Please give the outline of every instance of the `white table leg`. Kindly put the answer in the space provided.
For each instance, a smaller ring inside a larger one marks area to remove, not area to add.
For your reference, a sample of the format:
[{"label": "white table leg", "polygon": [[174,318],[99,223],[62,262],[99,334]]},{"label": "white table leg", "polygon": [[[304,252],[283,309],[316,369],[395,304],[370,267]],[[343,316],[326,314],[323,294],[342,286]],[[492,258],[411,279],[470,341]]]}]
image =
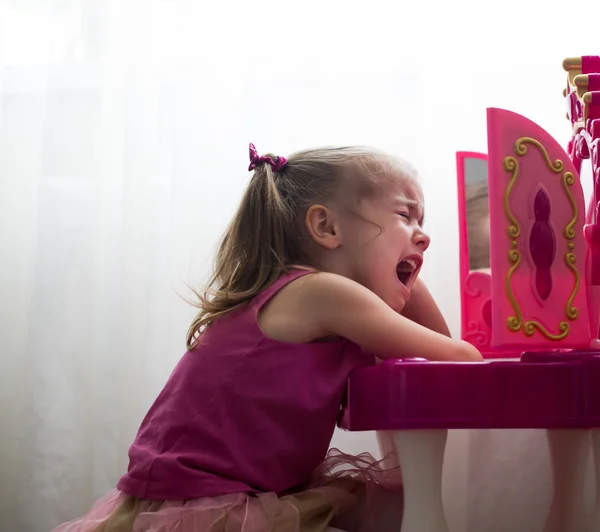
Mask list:
[{"label": "white table leg", "polygon": [[543,532],[586,532],[586,513],[584,492],[585,474],[585,466],[589,451],[589,431],[583,430],[547,430],[551,462],[554,489],[552,502]]},{"label": "white table leg", "polygon": [[396,449],[396,445],[394,439],[394,432],[388,431],[377,431],[376,434],[379,448],[382,459],[382,467],[386,470],[393,470],[400,467]]},{"label": "white table leg", "polygon": [[400,532],[449,532],[444,512],[442,500],[442,475],[444,455],[447,438],[447,430],[407,430],[394,432],[393,436],[402,473],[404,485],[404,515]]},{"label": "white table leg", "polygon": [[600,429],[595,429],[591,431],[591,441],[594,463],[595,467],[594,467],[596,486],[596,496],[595,503],[590,520],[590,523],[586,532],[598,532],[600,529]]}]

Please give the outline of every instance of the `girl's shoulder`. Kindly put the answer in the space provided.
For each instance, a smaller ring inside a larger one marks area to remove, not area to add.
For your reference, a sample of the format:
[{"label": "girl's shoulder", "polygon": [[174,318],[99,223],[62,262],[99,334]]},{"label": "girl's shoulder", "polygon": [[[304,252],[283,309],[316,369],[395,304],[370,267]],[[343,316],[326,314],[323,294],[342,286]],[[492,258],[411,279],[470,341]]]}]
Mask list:
[{"label": "girl's shoulder", "polygon": [[318,273],[317,269],[301,266],[294,266],[280,276],[277,280],[253,298],[251,304],[257,314],[261,312],[265,306],[289,285],[300,279],[305,278],[310,274]]},{"label": "girl's shoulder", "polygon": [[324,334],[315,318],[315,304],[327,293],[340,288],[339,282],[344,283],[353,282],[335,274],[321,272],[315,269],[305,268],[298,268],[282,277],[260,295],[256,307],[257,323],[263,334],[269,338],[280,341],[294,343],[305,343],[323,339],[328,336]]}]

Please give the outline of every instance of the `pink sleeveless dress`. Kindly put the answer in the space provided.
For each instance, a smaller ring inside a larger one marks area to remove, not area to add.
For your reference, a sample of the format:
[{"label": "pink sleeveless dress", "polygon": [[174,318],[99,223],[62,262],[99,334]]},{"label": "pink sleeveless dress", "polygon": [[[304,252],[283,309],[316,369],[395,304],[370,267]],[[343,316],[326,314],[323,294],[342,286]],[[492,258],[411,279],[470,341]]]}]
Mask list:
[{"label": "pink sleeveless dress", "polygon": [[[145,418],[129,451],[130,466],[114,490],[100,499],[86,516],[57,527],[54,532],[172,532],[321,532],[332,522],[349,531],[384,530],[375,515],[393,513],[400,520],[402,500],[399,470],[386,471],[368,454],[355,457],[328,449],[340,411],[347,379],[352,370],[375,363],[373,357],[348,340],[294,344],[268,339],[258,327],[257,315],[266,303],[287,284],[311,271],[292,270],[240,309],[212,324],[203,332],[199,345],[184,355]],[[377,510],[384,500],[391,501],[391,509]]]}]

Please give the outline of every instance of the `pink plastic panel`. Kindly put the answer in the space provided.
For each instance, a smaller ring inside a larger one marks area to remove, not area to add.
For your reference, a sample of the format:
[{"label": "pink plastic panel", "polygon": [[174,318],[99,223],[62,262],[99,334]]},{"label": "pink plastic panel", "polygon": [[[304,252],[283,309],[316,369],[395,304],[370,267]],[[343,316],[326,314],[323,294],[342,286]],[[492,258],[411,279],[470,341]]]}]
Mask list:
[{"label": "pink plastic panel", "polygon": [[590,345],[587,299],[585,283],[585,263],[587,247],[583,234],[585,212],[583,195],[577,172],[567,154],[549,134],[532,121],[509,111],[491,108],[488,112],[488,149],[491,241],[492,285],[492,345],[498,348],[528,350],[542,349],[585,348]]},{"label": "pink plastic panel", "polygon": [[347,397],[339,424],[344,429],[356,431],[448,428],[446,429],[575,428],[600,427],[600,357],[587,353],[533,353],[519,362],[490,361],[485,363],[436,363],[414,360],[389,360],[380,365],[355,371],[349,378]]},{"label": "pink plastic panel", "polygon": [[600,72],[600,56],[595,56],[589,55],[587,56],[581,56],[582,62],[581,69],[583,74],[593,73]]},{"label": "pink plastic panel", "polygon": [[461,277],[461,338],[477,347],[485,358],[502,357],[506,357],[506,353],[495,353],[491,346],[492,332],[491,277],[488,273],[476,272],[467,272],[466,276]]},{"label": "pink plastic panel", "polygon": [[[492,332],[491,327],[492,306],[491,301],[491,275],[486,272],[473,270],[470,258],[469,233],[469,223],[473,223],[478,220],[469,220],[469,213],[467,207],[468,201],[481,203],[481,198],[473,198],[469,193],[469,185],[475,185],[476,193],[481,179],[481,173],[485,173],[485,180],[487,188],[487,154],[475,152],[457,152],[456,158],[457,164],[457,180],[458,202],[460,261],[461,326],[461,338],[475,346],[486,359],[499,358],[505,358],[519,355],[509,353],[504,350],[498,350],[491,347]],[[483,215],[481,205],[473,203],[473,208],[479,217]]]},{"label": "pink plastic panel", "polygon": [[589,425],[593,427],[600,427],[600,356],[595,356],[589,363],[589,369],[586,374],[586,387],[589,391],[586,395],[586,414],[589,420]]}]

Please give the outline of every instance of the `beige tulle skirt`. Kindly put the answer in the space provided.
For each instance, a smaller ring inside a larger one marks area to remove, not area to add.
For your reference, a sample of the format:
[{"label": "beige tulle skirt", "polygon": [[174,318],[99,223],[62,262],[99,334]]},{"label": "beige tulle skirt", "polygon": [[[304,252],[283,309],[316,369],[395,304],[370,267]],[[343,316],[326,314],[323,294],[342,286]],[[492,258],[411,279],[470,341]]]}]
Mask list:
[{"label": "beige tulle skirt", "polygon": [[332,449],[306,490],[279,496],[273,493],[248,494],[242,493],[179,501],[153,501],[137,499],[115,489],[102,497],[85,516],[56,527],[53,532],[322,532],[330,525],[348,532],[383,532],[399,529],[403,507],[402,486],[399,467],[389,467],[390,461],[378,461],[366,453],[355,457]]}]

